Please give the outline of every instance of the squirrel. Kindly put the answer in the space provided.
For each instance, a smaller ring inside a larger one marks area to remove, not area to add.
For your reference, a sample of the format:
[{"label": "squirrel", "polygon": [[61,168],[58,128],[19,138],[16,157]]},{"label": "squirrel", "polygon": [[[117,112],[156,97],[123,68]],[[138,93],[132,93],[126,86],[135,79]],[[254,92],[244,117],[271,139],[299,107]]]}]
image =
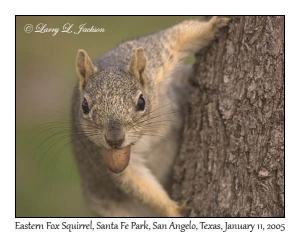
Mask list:
[{"label": "squirrel", "polygon": [[122,217],[153,216],[180,217],[186,206],[185,202],[181,206],[170,198],[169,194],[171,182],[173,162],[178,153],[184,121],[184,108],[187,90],[187,78],[192,68],[180,65],[183,58],[198,51],[209,44],[218,30],[228,24],[230,18],[222,18],[214,16],[208,21],[194,20],[184,21],[174,26],[151,35],[132,40],[119,45],[114,49],[106,53],[93,63],[85,50],[79,50],[76,59],[76,68],[79,79],[74,91],[72,101],[72,141],[73,149],[81,175],[83,188],[87,202],[94,213],[103,217]]}]

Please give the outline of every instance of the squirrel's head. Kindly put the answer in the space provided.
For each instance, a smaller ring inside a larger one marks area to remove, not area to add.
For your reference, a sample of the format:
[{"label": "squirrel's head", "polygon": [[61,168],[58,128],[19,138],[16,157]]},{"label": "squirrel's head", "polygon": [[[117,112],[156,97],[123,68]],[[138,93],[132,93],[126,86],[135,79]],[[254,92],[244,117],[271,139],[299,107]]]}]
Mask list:
[{"label": "squirrel's head", "polygon": [[98,146],[106,149],[123,148],[132,145],[142,136],[141,134],[143,123],[147,121],[150,110],[150,102],[145,74],[146,64],[146,59],[143,48],[139,48],[134,51],[131,61],[126,68],[111,67],[99,70],[93,64],[87,53],[83,50],[79,50],[77,57],[77,71],[79,78],[80,103],[78,113],[80,125],[85,135]]}]

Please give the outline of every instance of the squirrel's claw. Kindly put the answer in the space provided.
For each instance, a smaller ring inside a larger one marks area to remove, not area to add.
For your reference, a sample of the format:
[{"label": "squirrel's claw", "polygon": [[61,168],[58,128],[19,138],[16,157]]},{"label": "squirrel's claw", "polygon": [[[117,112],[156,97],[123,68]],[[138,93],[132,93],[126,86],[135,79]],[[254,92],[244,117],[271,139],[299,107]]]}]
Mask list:
[{"label": "squirrel's claw", "polygon": [[181,213],[182,217],[187,217],[189,216],[191,211],[191,207],[189,206],[188,205],[189,201],[190,203],[190,199],[188,199],[184,201],[179,207],[179,212]]}]

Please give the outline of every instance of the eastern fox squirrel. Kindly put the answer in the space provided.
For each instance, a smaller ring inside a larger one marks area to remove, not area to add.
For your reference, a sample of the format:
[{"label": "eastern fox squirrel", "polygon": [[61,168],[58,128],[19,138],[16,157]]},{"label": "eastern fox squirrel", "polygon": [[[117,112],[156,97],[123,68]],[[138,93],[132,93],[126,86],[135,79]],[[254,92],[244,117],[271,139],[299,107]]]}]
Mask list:
[{"label": "eastern fox squirrel", "polygon": [[208,45],[219,28],[226,26],[230,22],[228,18],[213,17],[207,22],[192,20],[183,22],[172,27],[151,35],[123,43],[99,58],[94,65],[85,50],[79,50],[76,63],[79,81],[74,91],[72,110],[72,138],[74,151],[82,177],[83,187],[87,200],[92,210],[98,215],[109,217],[117,216],[121,217],[130,216],[160,216],[175,217],[181,216],[181,210],[185,206],[180,206],[170,198],[166,191],[170,185],[173,161],[178,152],[184,116],[182,111],[187,87],[185,82],[190,68],[179,66],[182,59]]}]

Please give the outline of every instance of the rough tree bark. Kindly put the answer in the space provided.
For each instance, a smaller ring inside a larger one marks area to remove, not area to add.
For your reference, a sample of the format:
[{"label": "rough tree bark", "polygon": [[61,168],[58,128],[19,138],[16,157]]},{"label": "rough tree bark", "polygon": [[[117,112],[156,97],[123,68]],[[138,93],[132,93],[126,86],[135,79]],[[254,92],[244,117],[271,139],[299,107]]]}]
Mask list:
[{"label": "rough tree bark", "polygon": [[175,164],[174,173],[173,198],[179,201],[190,200],[191,211],[190,216],[220,216],[224,217],[235,216],[284,216],[284,17],[251,17],[233,17],[229,27],[221,30],[216,40],[209,48],[197,55],[197,59],[194,65],[194,74],[191,78],[192,89],[188,101],[186,122],[180,154]]}]

